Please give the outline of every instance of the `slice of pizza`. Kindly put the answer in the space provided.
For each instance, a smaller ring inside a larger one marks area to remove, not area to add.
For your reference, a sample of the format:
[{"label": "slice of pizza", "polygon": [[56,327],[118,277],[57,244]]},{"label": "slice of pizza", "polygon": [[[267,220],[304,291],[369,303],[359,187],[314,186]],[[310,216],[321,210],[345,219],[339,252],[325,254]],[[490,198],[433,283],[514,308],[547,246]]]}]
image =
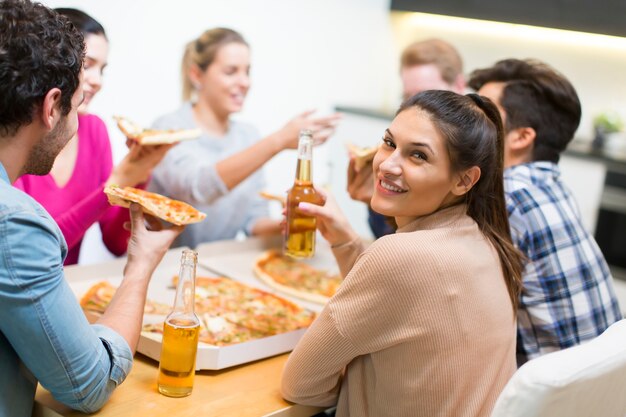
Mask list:
[{"label": "slice of pizza", "polygon": [[122,116],[114,116],[120,130],[124,133],[126,137],[137,142],[142,145],[150,145],[171,144],[186,140],[196,139],[201,136],[202,132],[200,129],[146,129],[133,122],[127,118]]},{"label": "slice of pizza", "polygon": [[349,143],[345,146],[347,146],[349,153],[355,157],[355,166],[358,170],[362,168],[373,161],[375,155],[378,149],[378,146],[370,147],[360,147],[356,145]]},{"label": "slice of pizza", "polygon": [[[80,304],[84,311],[89,311],[100,314],[104,313],[116,292],[117,288],[107,281],[101,281],[90,288],[83,296],[80,301]],[[145,305],[143,314],[167,315],[171,309],[168,305],[147,299]]]},{"label": "slice of pizza", "polygon": [[264,198],[268,200],[272,200],[280,202],[284,207],[286,203],[286,195],[278,195],[262,191],[258,194],[263,198]]},{"label": "slice of pizza", "polygon": [[206,216],[206,214],[197,210],[189,204],[154,193],[131,187],[126,187],[122,188],[116,185],[109,185],[103,190],[107,195],[110,204],[123,207],[129,207],[132,201],[141,205],[144,212],[176,225],[183,225],[195,223],[202,221]]},{"label": "slice of pizza", "polygon": [[340,274],[331,274],[326,271],[317,269],[303,262],[284,256],[274,249],[265,253],[256,260],[254,267],[254,271],[258,278],[271,287],[290,295],[309,301],[325,304],[337,290],[342,280]]}]

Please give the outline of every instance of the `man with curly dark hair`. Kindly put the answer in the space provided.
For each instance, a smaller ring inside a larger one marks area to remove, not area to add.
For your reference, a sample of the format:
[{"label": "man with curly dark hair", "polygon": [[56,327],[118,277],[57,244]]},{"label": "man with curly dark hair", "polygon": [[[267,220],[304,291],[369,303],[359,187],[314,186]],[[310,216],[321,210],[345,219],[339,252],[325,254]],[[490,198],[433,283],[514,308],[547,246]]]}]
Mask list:
[{"label": "man with curly dark hair", "polygon": [[505,128],[504,183],[512,240],[527,258],[523,274],[523,288],[518,308],[517,365],[547,353],[577,345],[593,339],[622,317],[613,285],[613,279],[605,259],[593,237],[583,226],[577,204],[571,192],[562,180],[558,163],[560,156],[574,136],[581,118],[581,104],[573,85],[561,74],[543,62],[532,60],[504,59],[490,67],[476,70],[471,74],[469,85],[495,102],[501,113]]},{"label": "man with curly dark hair", "polygon": [[64,277],[63,261],[67,253],[67,245],[59,228],[47,212],[31,197],[11,186],[22,174],[46,175],[50,170],[57,155],[77,130],[77,109],[83,100],[82,75],[84,48],[83,37],[66,18],[40,4],[24,0],[0,0],[0,394],[0,416],[31,417],[36,386],[39,381],[56,399],[73,408],[86,412],[96,411],[104,404],[114,389],[124,380],[132,365],[132,357],[139,338],[147,288],[152,273],[175,237],[183,230],[179,227],[158,231],[147,231],[140,208],[136,204],[131,207],[132,232],[123,280],[109,308],[96,324],[89,325]]}]

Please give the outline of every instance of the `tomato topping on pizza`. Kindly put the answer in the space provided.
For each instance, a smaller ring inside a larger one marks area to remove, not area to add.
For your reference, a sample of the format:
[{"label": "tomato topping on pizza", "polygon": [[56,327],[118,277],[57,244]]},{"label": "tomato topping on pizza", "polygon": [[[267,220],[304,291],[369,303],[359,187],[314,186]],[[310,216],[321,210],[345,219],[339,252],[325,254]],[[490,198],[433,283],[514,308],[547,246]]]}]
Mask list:
[{"label": "tomato topping on pizza", "polygon": [[[315,313],[301,307],[296,304],[277,296],[224,277],[196,277],[196,288],[195,311],[201,323],[199,341],[216,346],[224,346],[296,330],[308,327],[315,318]],[[102,282],[91,288],[80,301],[84,310],[103,312],[110,301],[116,289],[110,283]],[[158,309],[158,314],[167,315],[171,308],[161,309],[159,303],[147,300],[145,313]],[[143,331],[163,333],[163,323],[143,325]]]},{"label": "tomato topping on pizza", "polygon": [[317,269],[303,262],[282,255],[277,251],[273,250],[267,252],[257,260],[254,269],[256,274],[260,279],[273,288],[291,295],[310,301],[321,303],[326,303],[331,296],[336,292],[342,280],[341,276],[337,274],[331,274],[326,271]]},{"label": "tomato topping on pizza", "polygon": [[196,223],[204,220],[206,214],[197,210],[189,204],[154,193],[131,187],[126,187],[122,188],[116,185],[109,185],[103,190],[107,195],[110,204],[125,207],[129,207],[131,202],[135,202],[141,205],[144,212],[174,224],[181,225]]},{"label": "tomato topping on pizza", "polygon": [[[83,310],[90,311],[101,314],[104,312],[111,301],[117,289],[118,288],[106,281],[102,281],[91,287],[83,296],[80,301],[80,304]],[[147,300],[144,309],[144,314],[152,314],[163,315],[168,314],[171,309],[171,307],[165,304],[156,302],[151,300]]]},{"label": "tomato topping on pizza", "polygon": [[133,122],[128,118],[120,116],[114,116],[120,130],[124,133],[126,137],[142,145],[150,145],[171,144],[186,140],[195,139],[201,136],[202,132],[200,129],[146,129]]}]

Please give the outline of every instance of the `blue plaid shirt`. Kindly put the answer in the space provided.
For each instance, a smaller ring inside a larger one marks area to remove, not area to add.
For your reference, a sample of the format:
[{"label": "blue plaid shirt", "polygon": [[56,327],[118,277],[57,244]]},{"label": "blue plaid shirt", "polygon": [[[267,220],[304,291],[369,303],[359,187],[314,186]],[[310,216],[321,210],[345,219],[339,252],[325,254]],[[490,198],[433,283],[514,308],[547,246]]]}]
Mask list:
[{"label": "blue plaid shirt", "polygon": [[560,180],[560,170],[556,164],[544,160],[510,167],[504,171],[504,184],[513,243],[524,253],[528,260],[523,272],[523,290],[518,310],[518,327],[517,354],[518,366],[531,359],[547,353],[576,345],[596,337],[612,324],[622,318],[608,266],[595,240],[583,226],[577,205],[570,191]]}]

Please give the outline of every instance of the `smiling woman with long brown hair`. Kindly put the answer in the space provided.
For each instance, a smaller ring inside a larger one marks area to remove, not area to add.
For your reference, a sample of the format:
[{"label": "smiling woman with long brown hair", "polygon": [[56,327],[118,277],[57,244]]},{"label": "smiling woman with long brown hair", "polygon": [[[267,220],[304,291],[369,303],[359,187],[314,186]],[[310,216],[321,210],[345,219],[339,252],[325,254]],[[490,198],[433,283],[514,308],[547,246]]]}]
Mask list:
[{"label": "smiling woman with long brown hair", "polygon": [[476,95],[463,96],[452,92],[431,90],[416,95],[403,104],[383,137],[383,142],[374,160],[375,190],[371,203],[373,210],[396,219],[398,233],[381,238],[365,249],[331,199],[323,206],[300,204],[301,209],[317,216],[321,232],[331,245],[345,279],[340,288],[291,354],[283,375],[282,392],[286,399],[299,403],[323,406],[337,405],[338,416],[488,416],[501,390],[516,369],[515,356],[516,337],[515,307],[520,289],[521,256],[511,243],[502,182],[503,162],[502,123],[496,107],[488,100]]}]

